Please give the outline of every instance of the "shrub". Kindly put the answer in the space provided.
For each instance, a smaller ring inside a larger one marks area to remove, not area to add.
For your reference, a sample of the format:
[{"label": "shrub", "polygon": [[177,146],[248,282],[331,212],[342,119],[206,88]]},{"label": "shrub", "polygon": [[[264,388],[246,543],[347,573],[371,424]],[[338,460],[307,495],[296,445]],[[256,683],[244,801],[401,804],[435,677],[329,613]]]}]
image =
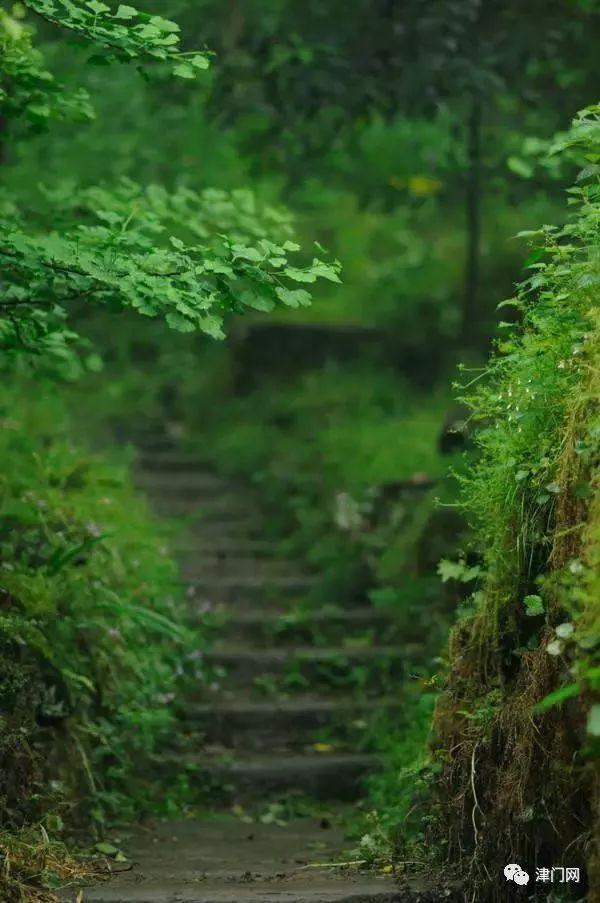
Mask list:
[{"label": "shrub", "polygon": [[132,487],[127,468],[85,451],[76,443],[60,396],[48,386],[20,383],[9,389],[5,383],[0,391],[3,428],[0,434],[0,549],[2,558],[0,584],[0,759],[0,807],[5,828],[42,817],[53,806],[72,808],[77,794],[79,807],[69,814],[84,817],[90,812],[97,820],[143,807],[141,778],[147,765],[175,724],[170,704],[184,659],[192,645],[176,583],[177,571],[166,550],[164,534]]}]

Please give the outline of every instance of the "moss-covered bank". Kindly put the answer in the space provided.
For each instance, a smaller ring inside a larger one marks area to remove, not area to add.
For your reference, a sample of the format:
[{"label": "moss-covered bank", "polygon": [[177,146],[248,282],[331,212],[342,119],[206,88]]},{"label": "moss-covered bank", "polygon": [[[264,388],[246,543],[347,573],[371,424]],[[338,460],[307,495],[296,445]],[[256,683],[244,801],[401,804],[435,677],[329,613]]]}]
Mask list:
[{"label": "moss-covered bank", "polygon": [[[513,303],[522,315],[519,327],[508,329],[470,402],[479,423],[477,463],[464,482],[464,499],[485,571],[478,588],[450,636],[448,677],[435,714],[435,757],[441,770],[437,787],[439,806],[436,838],[479,899],[506,900],[505,863],[518,862],[535,878],[535,867],[570,866],[588,870],[589,887],[600,887],[594,825],[597,821],[600,663],[600,313],[598,304],[600,279],[600,185],[597,162],[600,152],[600,110],[594,107],[579,115],[562,147],[581,153],[585,165],[569,195],[575,213],[561,230],[546,228],[531,237],[538,247],[529,258],[531,276],[521,284]],[[581,896],[581,884],[571,889]]]}]

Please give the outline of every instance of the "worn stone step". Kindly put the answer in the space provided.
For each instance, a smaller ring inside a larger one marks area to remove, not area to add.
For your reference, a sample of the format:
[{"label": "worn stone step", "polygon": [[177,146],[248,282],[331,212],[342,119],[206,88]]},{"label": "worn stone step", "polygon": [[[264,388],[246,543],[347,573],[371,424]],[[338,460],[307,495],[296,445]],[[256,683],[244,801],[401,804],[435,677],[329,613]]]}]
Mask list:
[{"label": "worn stone step", "polygon": [[194,541],[199,543],[206,542],[219,542],[224,541],[232,543],[257,540],[264,535],[264,522],[259,518],[247,515],[235,516],[231,514],[221,518],[218,514],[208,515],[200,509],[195,511],[183,513],[189,532],[193,533]]},{"label": "worn stone step", "polygon": [[[84,900],[88,903],[261,903],[283,901],[287,903],[427,903],[432,903],[443,898],[429,895],[425,897],[419,894],[408,896],[376,876],[316,877],[292,882],[281,873],[265,880],[243,877],[237,880],[229,878],[220,883],[209,882],[193,873],[191,878],[183,876],[181,881],[158,880],[150,886],[116,886],[112,884],[87,891]],[[73,892],[63,891],[59,898],[66,903],[75,903],[76,897]],[[444,903],[448,903],[448,898],[444,896]]]},{"label": "worn stone step", "polygon": [[156,473],[165,471],[170,473],[185,472],[191,473],[196,472],[206,473],[208,468],[196,455],[171,446],[160,449],[142,448],[138,450],[137,458],[138,466],[141,470]]},{"label": "worn stone step", "polygon": [[[211,472],[200,469],[184,469],[176,471],[164,470],[153,470],[146,468],[135,472],[135,481],[139,488],[147,492],[151,495],[192,493],[209,497],[225,494],[231,495],[231,484]],[[239,494],[243,497],[243,493]]]},{"label": "worn stone step", "polygon": [[[347,839],[336,820],[325,820],[321,817],[290,819],[285,826],[257,821],[251,823],[222,814],[217,818],[207,818],[163,821],[134,827],[127,835],[122,844],[129,861],[123,864],[113,863],[113,878],[83,891],[85,903],[205,903],[378,903],[430,903],[434,900],[449,899],[437,881],[438,894],[425,897],[400,892],[395,877],[371,872],[314,867],[316,862],[330,863],[347,860]],[[75,903],[79,889],[72,886],[58,893],[61,901]]]},{"label": "worn stone step", "polygon": [[222,531],[226,533],[231,524],[237,532],[244,531],[249,535],[257,536],[264,532],[264,525],[262,515],[258,509],[252,510],[243,505],[213,505],[207,504],[205,499],[200,499],[192,495],[187,496],[167,495],[159,495],[150,497],[150,502],[156,513],[164,517],[182,518],[191,522],[196,530],[196,524],[207,524],[212,534]]},{"label": "worn stone step", "polygon": [[341,744],[364,737],[367,726],[381,713],[401,708],[400,699],[346,697],[330,698],[307,696],[287,698],[241,698],[237,693],[232,699],[223,698],[198,704],[186,704],[181,719],[191,728],[201,732],[207,742],[220,744],[226,747],[248,750],[272,750],[279,747],[303,747],[315,741],[315,732],[325,730],[336,739],[331,741],[336,748]]},{"label": "worn stone step", "polygon": [[253,556],[231,555],[215,555],[191,553],[179,556],[181,573],[187,578],[210,579],[222,577],[256,577],[264,580],[284,578],[292,574],[295,580],[297,576],[305,576],[297,574],[298,568],[297,564],[288,560],[274,558],[257,558]]},{"label": "worn stone step", "polygon": [[180,506],[187,502],[195,506],[201,505],[207,512],[216,513],[223,512],[227,515],[233,514],[247,516],[257,516],[262,514],[255,501],[233,491],[228,487],[226,491],[213,495],[205,495],[199,491],[188,490],[172,492],[168,490],[158,491],[150,494],[151,500],[155,502],[169,504],[175,506]]},{"label": "worn stone step", "polygon": [[308,795],[316,799],[347,801],[359,798],[362,791],[362,778],[378,766],[377,757],[368,754],[300,755],[275,756],[263,755],[248,756],[226,760],[221,757],[211,759],[204,754],[185,757],[185,766],[192,780],[196,776],[201,786],[211,785],[225,799],[245,800],[264,799],[270,794],[294,790]]},{"label": "worn stone step", "polygon": [[138,448],[138,457],[141,459],[162,455],[171,455],[180,454],[181,442],[177,439],[170,435],[150,432],[140,432],[129,440]]},{"label": "worn stone step", "polygon": [[269,558],[277,553],[278,544],[268,540],[242,536],[238,537],[220,534],[211,529],[210,533],[194,531],[172,546],[173,553],[183,559],[187,557],[207,555],[225,557]]},{"label": "worn stone step", "polygon": [[195,578],[181,581],[187,585],[190,602],[190,611],[194,612],[194,597],[202,602],[208,601],[214,604],[221,602],[226,603],[236,602],[241,604],[266,600],[292,601],[303,597],[315,584],[315,578],[302,575],[264,578],[251,575],[242,575],[216,578]]},{"label": "worn stone step", "polygon": [[[269,645],[313,643],[322,645],[325,640],[341,642],[344,638],[371,633],[378,637],[392,639],[399,634],[399,626],[395,618],[388,612],[365,605],[357,608],[333,609],[323,608],[312,611],[286,611],[279,608],[260,609],[247,611],[234,607],[221,607],[215,614],[219,637],[238,644],[246,642],[262,646]],[[406,626],[403,625],[403,638],[406,639]],[[418,639],[417,630],[411,639]]]},{"label": "worn stone step", "polygon": [[205,653],[204,660],[209,666],[225,670],[224,686],[249,686],[258,681],[266,686],[272,679],[277,687],[299,691],[310,686],[347,687],[364,687],[385,684],[392,675],[396,677],[401,673],[406,653],[406,646],[400,652],[397,646],[373,646],[361,648],[329,647],[258,648],[216,648]]}]

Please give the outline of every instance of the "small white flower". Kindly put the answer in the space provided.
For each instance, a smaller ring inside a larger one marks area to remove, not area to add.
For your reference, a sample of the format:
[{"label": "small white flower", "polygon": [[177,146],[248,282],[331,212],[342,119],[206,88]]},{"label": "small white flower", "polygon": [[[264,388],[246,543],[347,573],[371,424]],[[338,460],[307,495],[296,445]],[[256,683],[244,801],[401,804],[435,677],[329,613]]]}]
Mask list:
[{"label": "small white flower", "polygon": [[555,629],[556,635],[562,639],[566,639],[570,637],[574,632],[574,628],[573,624],[569,622],[565,622],[558,625]]}]

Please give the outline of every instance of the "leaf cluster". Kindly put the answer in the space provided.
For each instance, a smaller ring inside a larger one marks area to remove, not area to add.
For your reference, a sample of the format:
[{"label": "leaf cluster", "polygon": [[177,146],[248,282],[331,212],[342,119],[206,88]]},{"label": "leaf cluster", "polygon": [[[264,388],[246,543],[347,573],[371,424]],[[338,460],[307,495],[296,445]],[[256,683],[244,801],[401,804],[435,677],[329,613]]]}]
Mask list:
[{"label": "leaf cluster", "polygon": [[[0,344],[5,353],[26,353],[32,358],[54,361],[73,374],[78,369],[69,349],[78,338],[68,326],[70,307],[94,303],[113,309],[132,309],[145,316],[164,318],[169,326],[181,332],[201,331],[215,338],[223,338],[225,316],[253,310],[270,311],[278,305],[297,307],[311,303],[307,287],[319,278],[339,283],[339,264],[316,259],[299,264],[294,254],[301,249],[290,238],[285,215],[268,208],[261,210],[248,191],[198,193],[183,187],[170,192],[159,186],[140,186],[125,181],[113,187],[89,189],[76,185],[52,187],[34,210],[26,209],[20,198],[5,191],[0,198],[0,261],[2,265],[2,297],[0,301]],[[123,4],[114,11],[100,0],[32,0],[26,5],[42,18],[87,40],[100,52],[103,61],[149,59],[171,64],[173,74],[187,80],[209,65],[206,54],[181,52],[178,25]],[[69,99],[43,67],[43,60],[31,43],[31,32],[2,12],[0,34],[6,52],[1,64],[8,123],[21,115],[39,124],[55,116],[90,113],[85,95],[78,93]]]},{"label": "leaf cluster", "polygon": [[25,120],[31,128],[40,129],[53,119],[90,119],[93,115],[88,94],[83,88],[73,93],[66,92],[45,66],[43,56],[33,45],[31,31],[17,18],[8,14],[5,10],[0,10],[0,106],[5,121],[9,122],[16,118]]},{"label": "leaf cluster", "polygon": [[127,181],[112,189],[54,190],[46,194],[50,207],[45,215],[24,216],[15,205],[7,205],[0,221],[0,257],[3,267],[4,292],[0,307],[5,348],[34,351],[49,350],[50,342],[66,344],[65,323],[70,302],[99,303],[114,309],[130,308],[148,317],[163,317],[170,326],[182,332],[200,331],[222,339],[225,315],[253,310],[269,311],[280,305],[295,307],[311,302],[306,286],[320,278],[339,282],[339,265],[314,258],[306,265],[297,265],[293,257],[300,246],[286,238],[273,241],[268,231],[282,233],[286,218],[267,208],[263,213],[248,192],[226,193],[209,191],[199,194],[187,188],[169,192],[157,185],[143,188]]},{"label": "leaf cluster", "polygon": [[94,46],[94,62],[105,63],[138,60],[145,62],[159,61],[168,63],[173,75],[191,80],[210,65],[208,53],[199,51],[183,52],[180,46],[180,28],[175,22],[157,15],[151,15],[129,5],[120,4],[115,11],[101,0],[84,0],[78,3],[71,0],[25,0],[25,5],[40,17],[52,24],[73,33]]}]

